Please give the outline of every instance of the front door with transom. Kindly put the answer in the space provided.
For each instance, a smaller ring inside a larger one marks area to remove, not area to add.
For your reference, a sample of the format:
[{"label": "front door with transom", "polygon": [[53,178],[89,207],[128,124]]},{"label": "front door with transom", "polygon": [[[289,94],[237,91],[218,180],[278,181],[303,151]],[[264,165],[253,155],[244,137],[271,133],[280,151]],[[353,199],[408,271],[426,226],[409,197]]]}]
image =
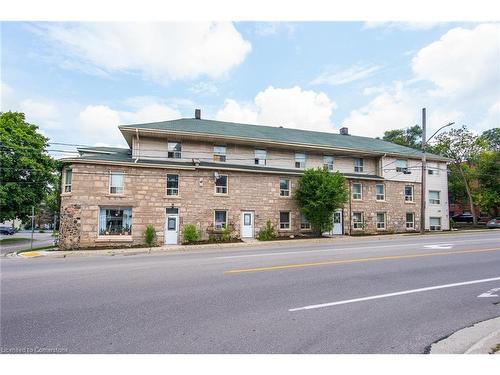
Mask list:
[{"label": "front door with transom", "polygon": [[241,221],[241,237],[244,238],[253,238],[254,236],[254,216],[253,212],[249,211],[244,211],[242,212]]},{"label": "front door with transom", "polygon": [[343,234],[342,227],[342,210],[337,210],[334,212],[333,219],[333,227],[332,234],[335,235],[341,235]]},{"label": "front door with transom", "polygon": [[178,208],[167,208],[166,216],[165,233],[165,244],[178,244],[178,235],[179,223]]}]

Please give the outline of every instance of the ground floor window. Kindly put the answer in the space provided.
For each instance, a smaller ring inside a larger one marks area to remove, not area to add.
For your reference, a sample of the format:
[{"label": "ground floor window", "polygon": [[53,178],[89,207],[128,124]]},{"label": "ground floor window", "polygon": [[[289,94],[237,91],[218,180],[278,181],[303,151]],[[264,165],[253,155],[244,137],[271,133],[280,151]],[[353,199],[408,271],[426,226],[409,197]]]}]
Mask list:
[{"label": "ground floor window", "polygon": [[132,208],[128,207],[118,207],[114,208],[100,208],[99,217],[99,235],[131,235],[132,227]]},{"label": "ground floor window", "polygon": [[430,217],[430,230],[433,231],[440,231],[441,229],[441,218],[439,217]]},{"label": "ground floor window", "polygon": [[280,229],[290,229],[290,212],[280,212]]},{"label": "ground floor window", "polygon": [[414,213],[410,212],[412,213],[406,213],[406,228],[409,229],[414,229]]},{"label": "ground floor window", "polygon": [[216,210],[214,216],[214,229],[219,230],[223,229],[227,227],[227,211],[223,210]]},{"label": "ground floor window", "polygon": [[179,192],[179,175],[175,174],[167,174],[167,195],[177,196]]},{"label": "ground floor window", "polygon": [[352,213],[353,227],[355,229],[363,229],[363,213],[361,212],[354,212]]},{"label": "ground floor window", "polygon": [[300,215],[300,227],[302,230],[306,230],[311,229],[311,225],[308,221],[304,214],[302,212]]},{"label": "ground floor window", "polygon": [[384,212],[380,212],[376,214],[376,225],[377,229],[381,230],[386,228],[386,215]]}]

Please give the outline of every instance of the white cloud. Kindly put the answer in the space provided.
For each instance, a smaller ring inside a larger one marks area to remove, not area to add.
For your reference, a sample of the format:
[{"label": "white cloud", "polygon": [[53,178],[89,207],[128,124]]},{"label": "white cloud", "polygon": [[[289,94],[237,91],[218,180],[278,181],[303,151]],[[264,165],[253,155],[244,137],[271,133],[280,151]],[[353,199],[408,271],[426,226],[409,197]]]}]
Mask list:
[{"label": "white cloud", "polygon": [[60,114],[59,110],[56,105],[53,103],[36,101],[31,99],[24,99],[19,104],[19,110],[25,114],[28,121],[32,122],[46,129],[57,128],[61,126],[60,119]]},{"label": "white cloud", "polygon": [[438,40],[421,49],[412,60],[412,68],[417,78],[430,81],[438,88],[434,93],[441,96],[471,96],[479,94],[483,97],[487,95],[499,95],[500,79],[500,24],[482,24],[473,29],[455,28],[448,31]]},{"label": "white cloud", "polygon": [[497,102],[492,105],[491,106],[488,110],[485,116],[478,126],[478,130],[482,132],[483,131],[490,129],[496,128],[500,128],[500,100],[497,101]]},{"label": "white cloud", "polygon": [[239,103],[234,100],[226,100],[224,107],[216,113],[216,120],[252,123],[275,126],[278,125],[293,128],[317,131],[333,131],[333,125],[330,119],[333,111],[337,106],[325,93],[307,90],[303,90],[297,86],[290,88],[275,88],[271,86],[258,93],[254,99],[254,103]]},{"label": "white cloud", "polygon": [[92,72],[120,72],[139,73],[149,79],[161,82],[178,79],[192,79],[200,76],[219,77],[225,74],[231,69],[242,63],[251,49],[251,44],[243,38],[231,22],[212,23],[208,22],[184,23],[137,23],[90,23],[68,24],[42,24],[37,26],[40,35],[55,43],[57,48],[63,56],[61,66]]},{"label": "white cloud", "polygon": [[364,65],[356,64],[344,70],[335,69],[326,71],[312,81],[311,80],[311,84],[315,85],[320,84],[328,84],[334,86],[340,85],[363,79],[368,77],[381,68],[379,66],[371,65]]},{"label": "white cloud", "polygon": [[5,112],[6,112],[12,109],[13,99],[13,90],[9,85],[2,81],[0,81],[0,111]]},{"label": "white cloud", "polygon": [[436,27],[441,26],[445,23],[441,22],[425,21],[417,22],[419,21],[410,21],[406,22],[400,21],[396,22],[378,21],[370,21],[364,23],[363,28],[364,29],[381,28],[394,29],[406,31],[418,31],[429,30]]},{"label": "white cloud", "polygon": [[292,37],[295,31],[295,27],[293,24],[286,22],[261,22],[256,24],[255,29],[254,28],[256,34],[262,37],[278,34],[282,30],[286,32],[288,37]]},{"label": "white cloud", "polygon": [[212,95],[217,94],[218,90],[217,86],[212,82],[197,82],[196,84],[192,85],[189,89],[189,91],[193,92],[195,94],[205,94]]}]

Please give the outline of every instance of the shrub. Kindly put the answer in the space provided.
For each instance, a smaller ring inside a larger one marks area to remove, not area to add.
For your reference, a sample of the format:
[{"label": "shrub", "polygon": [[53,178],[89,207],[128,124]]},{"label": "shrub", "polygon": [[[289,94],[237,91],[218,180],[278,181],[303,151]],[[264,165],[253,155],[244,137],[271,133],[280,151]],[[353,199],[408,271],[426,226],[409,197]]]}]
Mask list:
[{"label": "shrub", "polygon": [[231,240],[231,233],[229,228],[228,227],[224,227],[222,230],[221,234],[221,238],[222,242],[227,242]]},{"label": "shrub", "polygon": [[193,224],[186,224],[183,229],[183,234],[184,242],[191,243],[198,241],[200,236],[195,225]]},{"label": "shrub", "polygon": [[257,239],[261,241],[267,241],[275,239],[277,236],[275,229],[270,219],[266,222],[266,226],[265,228],[260,230],[257,236]]},{"label": "shrub", "polygon": [[150,249],[151,251],[151,247],[155,245],[156,239],[156,232],[154,226],[150,224],[150,225],[147,226],[143,233],[144,238],[147,245],[148,245]]}]

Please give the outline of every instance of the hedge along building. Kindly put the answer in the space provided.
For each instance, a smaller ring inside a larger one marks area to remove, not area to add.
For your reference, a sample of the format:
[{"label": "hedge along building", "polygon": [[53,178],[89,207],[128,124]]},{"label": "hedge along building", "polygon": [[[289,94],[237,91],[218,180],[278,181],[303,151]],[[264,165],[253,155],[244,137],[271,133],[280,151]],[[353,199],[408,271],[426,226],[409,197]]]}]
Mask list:
[{"label": "hedge along building", "polygon": [[[79,156],[64,159],[61,206],[60,245],[63,249],[108,246],[129,246],[143,243],[142,233],[149,223],[155,227],[160,243],[173,244],[181,242],[183,225],[195,224],[204,238],[217,234],[227,227],[235,237],[254,237],[269,219],[273,222],[280,236],[301,235],[311,231],[310,225],[299,211],[292,197],[299,177],[306,168],[324,167],[332,171],[339,171],[347,178],[350,195],[349,202],[334,213],[332,235],[418,231],[420,219],[421,165],[419,151],[377,139],[349,135],[345,127],[338,134],[207,120],[201,118],[199,109],[194,117],[162,122],[118,126],[130,148],[90,147],[78,148]],[[426,211],[428,230],[449,230],[446,158],[427,153],[428,164],[427,193],[429,200]]]}]

